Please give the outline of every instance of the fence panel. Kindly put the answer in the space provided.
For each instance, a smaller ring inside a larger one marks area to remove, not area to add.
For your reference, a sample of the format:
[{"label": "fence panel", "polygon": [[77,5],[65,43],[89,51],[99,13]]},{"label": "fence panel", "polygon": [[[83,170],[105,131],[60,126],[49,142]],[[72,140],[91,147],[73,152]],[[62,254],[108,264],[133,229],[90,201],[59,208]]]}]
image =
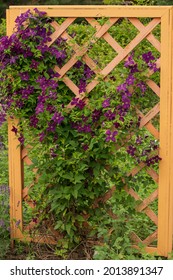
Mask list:
[{"label": "fence panel", "polygon": [[[112,48],[116,53],[115,57],[102,68],[97,66],[95,62],[88,54],[89,49],[86,44],[79,48],[77,43],[73,44],[74,54],[64,66],[60,67],[56,66],[56,70],[60,75],[64,82],[74,94],[74,96],[79,96],[79,89],[75,84],[68,76],[68,71],[77,62],[79,55],[85,63],[95,74],[101,74],[105,79],[116,67],[120,63],[125,60],[132,51],[144,40],[156,50],[161,56],[156,63],[157,68],[161,68],[160,77],[160,85],[155,83],[152,79],[153,70],[148,75],[147,85],[157,102],[149,111],[137,109],[140,119],[140,128],[145,128],[155,139],[159,139],[160,146],[159,155],[162,159],[159,164],[159,174],[152,168],[146,168],[146,164],[141,163],[133,168],[129,173],[134,178],[144,172],[151,177],[155,187],[146,197],[140,197],[137,191],[132,187],[124,186],[125,190],[136,200],[141,202],[136,209],[139,214],[147,216],[150,220],[154,229],[150,234],[142,239],[141,235],[134,232],[132,234],[133,245],[137,247],[139,242],[145,245],[147,252],[154,252],[166,257],[172,250],[173,226],[173,166],[172,162],[173,154],[173,116],[172,112],[173,72],[173,35],[172,37],[173,30],[172,25],[173,11],[172,7],[146,7],[134,6],[130,7],[114,6],[38,6],[39,10],[47,12],[47,15],[51,17],[62,17],[67,19],[60,25],[55,21],[51,24],[55,28],[50,45],[59,37],[64,38],[69,46],[71,37],[68,33],[68,27],[74,22],[76,18],[85,18],[88,24],[95,28],[95,32],[92,43],[94,44],[100,39],[105,40]],[[23,239],[32,240],[32,238],[24,234],[24,230],[32,228],[33,224],[32,222],[25,228],[23,224],[23,215],[22,200],[27,201],[31,207],[34,207],[28,196],[29,187],[25,186],[23,172],[24,164],[30,165],[32,163],[27,154],[27,149],[18,147],[19,144],[11,130],[14,120],[9,120],[9,173],[11,216],[11,235],[12,239]],[[127,19],[130,25],[136,30],[136,34],[128,44],[124,47],[114,38],[110,34],[110,27],[116,25],[117,21]],[[15,24],[14,22],[17,16],[29,9],[35,8],[37,6],[11,6],[7,11],[7,35],[11,35]],[[33,241],[56,243],[56,239],[52,236],[42,236],[38,234]],[[104,203],[109,200],[117,188],[115,186],[99,199]],[[92,90],[100,83],[95,77],[87,86],[87,93],[92,94]],[[104,17],[109,18],[109,24],[100,25],[97,19]],[[155,34],[154,29],[161,25],[161,42]],[[160,122],[159,129],[155,124],[154,118],[160,116]],[[158,213],[155,213],[152,208],[152,203],[158,204]],[[144,24],[141,18],[148,18],[149,24]],[[16,222],[20,222],[20,227],[16,227]],[[113,213],[110,212],[113,218]]]}]

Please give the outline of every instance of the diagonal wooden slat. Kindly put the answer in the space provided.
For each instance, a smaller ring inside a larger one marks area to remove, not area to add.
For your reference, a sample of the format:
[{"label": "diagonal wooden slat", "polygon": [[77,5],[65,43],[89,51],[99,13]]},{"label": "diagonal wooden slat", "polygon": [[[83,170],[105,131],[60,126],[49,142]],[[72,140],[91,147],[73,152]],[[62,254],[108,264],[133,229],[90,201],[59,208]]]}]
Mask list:
[{"label": "diagonal wooden slat", "polygon": [[[110,28],[112,26],[117,22],[119,18],[110,18],[105,24],[101,26],[101,24],[98,29],[96,28],[97,31],[94,35],[94,37],[98,39],[104,36],[105,32],[106,34],[107,32]],[[92,43],[95,43],[96,42],[95,38],[93,41],[91,40]]]},{"label": "diagonal wooden slat", "polygon": [[159,176],[155,170],[150,168],[151,169],[146,169],[146,171],[152,178],[155,182],[156,183],[158,184],[159,182]]},{"label": "diagonal wooden slat", "polygon": [[120,54],[116,57],[103,69],[102,73],[104,76],[108,75],[113,68],[118,65],[118,63],[122,61],[139,43],[157,26],[160,22],[160,19],[154,19],[136,36],[123,50]]},{"label": "diagonal wooden slat", "polygon": [[[76,43],[72,42],[71,43],[72,38],[65,30],[64,32],[61,36],[65,41],[66,39],[66,43],[70,46],[71,46],[74,51],[77,52],[79,50],[80,46],[75,42]],[[91,70],[95,72],[96,73],[100,72],[99,71],[99,69],[95,62],[86,54],[83,57],[83,61],[87,60],[86,61],[87,65],[91,68]],[[51,25],[56,29],[60,28],[59,27],[59,24],[56,22],[52,22]]]},{"label": "diagonal wooden slat", "polygon": [[[64,66],[60,69],[59,74],[60,74],[62,78],[69,70],[78,60],[77,56],[78,57],[82,57],[88,50],[88,42],[81,47],[80,45],[77,49],[73,47],[73,48],[75,51],[75,53]],[[90,45],[95,43],[98,39],[102,37],[103,34],[107,32],[107,31],[118,19],[115,18],[110,21],[110,24],[105,23],[93,36],[89,43]]]},{"label": "diagonal wooden slat", "polygon": [[[90,68],[94,73],[99,74],[101,71],[94,61],[86,54],[85,54],[82,59]],[[73,50],[77,52],[80,48],[80,47],[77,43],[71,42],[72,37],[65,31],[64,32],[61,36],[65,41],[66,39],[66,43],[73,48]],[[64,81],[68,87],[69,84],[69,86],[76,95],[77,95],[77,89],[78,91],[79,93],[79,89],[76,88],[73,82],[71,81],[70,83],[70,79],[66,76],[63,76]],[[59,24],[56,22],[52,22],[51,25],[56,29],[60,28],[59,27]],[[55,66],[55,71],[59,73],[60,75],[60,68],[57,66]],[[81,94],[80,97],[81,99]]]},{"label": "diagonal wooden slat", "polygon": [[140,128],[142,128],[144,126],[153,118],[160,112],[160,105],[159,103],[157,104],[143,117],[140,122]]},{"label": "diagonal wooden slat", "polygon": [[[157,26],[159,22],[160,24],[160,19],[153,19],[136,37],[130,42],[128,46],[126,46],[124,50],[119,54],[102,70],[100,74],[104,76],[104,77],[108,75],[114,68],[120,62],[132,51],[135,46],[139,44],[139,42],[143,40],[147,35],[147,34],[151,32],[155,26]],[[60,76],[62,77],[77,61],[76,55],[77,56],[83,56],[87,51],[88,49],[86,44],[79,49],[81,50],[76,50],[76,54],[63,66],[59,72]],[[107,25],[105,28],[105,23],[101,28],[94,36],[98,39],[100,35],[107,31],[107,30],[111,27]],[[100,82],[95,79],[87,86],[87,92],[89,92]],[[93,44],[96,40],[93,39]]]},{"label": "diagonal wooden slat", "polygon": [[146,83],[153,91],[153,93],[154,91],[159,98],[160,96],[160,89],[158,85],[153,81],[149,79],[149,80],[146,81]]},{"label": "diagonal wooden slat", "polygon": [[135,232],[132,232],[130,236],[131,240],[136,244],[142,244],[142,241],[139,237]]},{"label": "diagonal wooden slat", "polygon": [[[159,131],[154,127],[150,121],[149,122],[145,124],[145,128],[157,139],[159,139]],[[136,109],[136,110],[138,114],[141,118],[141,119],[145,117],[144,115],[140,110]]]},{"label": "diagonal wooden slat", "polygon": [[29,187],[25,187],[24,189],[23,187],[22,194],[23,199],[25,199],[28,195],[29,191]]},{"label": "diagonal wooden slat", "polygon": [[[154,222],[155,225],[159,224],[158,223],[158,218],[156,214],[147,206],[143,211],[146,215]],[[138,194],[131,188],[129,189],[126,185],[124,188],[126,192],[132,196],[136,201],[142,201],[142,200]],[[138,211],[141,212],[142,212],[142,211]]]},{"label": "diagonal wooden slat", "polygon": [[[120,53],[123,49],[116,41],[107,31],[102,37],[106,40],[104,41],[107,41],[112,48],[118,53]],[[96,28],[97,32],[101,27],[101,25],[93,18],[86,18],[86,19],[90,24],[92,26],[95,28]]]},{"label": "diagonal wooden slat", "polygon": [[60,25],[58,29],[56,29],[54,33],[50,36],[51,40],[47,45],[49,46],[53,44],[56,39],[60,37],[69,26],[74,22],[76,18],[74,17],[70,18],[68,18]]},{"label": "diagonal wooden slat", "polygon": [[[160,19],[154,19],[135,37],[116,57],[101,71],[101,75],[103,75],[103,77],[106,77],[121,61],[128,56],[131,51],[150,33],[160,22]],[[88,94],[99,82],[97,79],[95,79],[90,83],[88,84],[87,89]]]},{"label": "diagonal wooden slat", "polygon": [[137,206],[137,211],[142,212],[140,211],[144,211],[142,210],[144,209],[151,203],[158,198],[158,189],[156,189],[151,195],[143,200],[141,204]]},{"label": "diagonal wooden slat", "polygon": [[112,196],[116,189],[116,187],[114,186],[102,196],[96,199],[93,204],[93,208],[95,208],[99,207],[99,203],[101,202],[102,203],[106,203],[106,201],[108,201]]},{"label": "diagonal wooden slat", "polygon": [[151,244],[153,241],[157,240],[157,236],[158,230],[155,231],[146,238],[147,239],[141,240],[138,235],[134,232],[131,233],[131,237],[130,235],[132,241],[136,244],[143,244],[147,246]]},{"label": "diagonal wooden slat", "polygon": [[135,176],[140,170],[144,168],[146,164],[144,162],[140,162],[142,163],[139,163],[139,165],[133,168],[128,174],[129,177],[131,174],[131,176]]},{"label": "diagonal wooden slat", "polygon": [[[160,58],[158,58],[155,63],[157,68],[160,69]],[[152,74],[153,75],[154,72],[155,74],[154,69],[150,69],[148,72],[148,76],[149,78]]]},{"label": "diagonal wooden slat", "polygon": [[152,242],[157,240],[158,230],[155,231],[151,234],[144,240],[141,242],[146,245],[147,245],[147,246],[151,244]]},{"label": "diagonal wooden slat", "polygon": [[[119,54],[122,50],[123,52],[123,49],[111,35],[107,32],[101,37],[104,38],[107,43]],[[98,30],[102,27],[101,26],[94,18],[86,18],[86,19],[90,24],[91,25]],[[101,71],[100,69],[99,74]],[[126,61],[126,58],[125,59]]]},{"label": "diagonal wooden slat", "polygon": [[[158,39],[156,39],[154,35],[151,33],[147,35],[145,39],[147,39],[160,53],[161,49],[161,44]],[[141,22],[139,19],[135,18],[128,18],[129,21],[140,31],[145,27]]]},{"label": "diagonal wooden slat", "polygon": [[158,218],[156,214],[153,212],[155,211],[153,211],[148,207],[146,207],[143,211],[151,220],[157,227],[158,225]]},{"label": "diagonal wooden slat", "polygon": [[[65,75],[62,79],[63,81],[70,89],[77,97],[80,97],[79,90],[79,88],[74,84],[72,80],[71,80]],[[60,70],[60,68],[56,65],[54,69],[58,74]]]},{"label": "diagonal wooden slat", "polygon": [[[119,53],[124,50],[123,49],[114,39],[113,39],[111,35],[107,32],[103,37],[114,49],[115,50]],[[161,45],[159,41],[155,38],[153,34],[151,32],[146,38],[160,53],[160,45]],[[145,26],[141,23],[139,19],[135,18],[128,18],[128,19],[139,31],[143,31],[142,30]],[[149,80],[146,82],[151,89],[159,96],[160,96],[160,89],[153,80]],[[100,27],[100,25],[95,19],[91,18],[86,18],[89,23],[98,30]]]}]

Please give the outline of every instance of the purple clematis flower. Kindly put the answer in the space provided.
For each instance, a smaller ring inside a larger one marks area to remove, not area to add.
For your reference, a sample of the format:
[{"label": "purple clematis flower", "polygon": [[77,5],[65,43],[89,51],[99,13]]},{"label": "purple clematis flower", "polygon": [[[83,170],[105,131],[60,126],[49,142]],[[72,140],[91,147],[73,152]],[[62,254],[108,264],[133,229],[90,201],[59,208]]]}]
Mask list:
[{"label": "purple clematis flower", "polygon": [[118,131],[113,131],[113,132],[109,130],[107,130],[106,133],[107,137],[106,138],[106,142],[111,142],[109,141],[115,142],[116,141],[115,137],[118,133]]},{"label": "purple clematis flower", "polygon": [[27,72],[21,72],[23,73],[19,73],[21,80],[26,81],[30,80],[29,79],[29,73]]},{"label": "purple clematis flower", "polygon": [[61,123],[64,119],[64,118],[61,113],[55,112],[52,118],[52,119],[54,122],[55,123],[60,125]]}]

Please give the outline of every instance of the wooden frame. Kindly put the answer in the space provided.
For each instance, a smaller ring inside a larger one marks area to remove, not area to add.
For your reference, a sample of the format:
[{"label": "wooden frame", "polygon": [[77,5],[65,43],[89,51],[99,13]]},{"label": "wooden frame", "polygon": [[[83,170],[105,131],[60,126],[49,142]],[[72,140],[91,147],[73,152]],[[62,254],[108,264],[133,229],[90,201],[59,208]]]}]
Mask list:
[{"label": "wooden frame", "polygon": [[[140,35],[141,39],[146,37],[155,47],[161,51],[161,60],[157,62],[161,68],[161,84],[160,89],[152,81],[148,81],[149,85],[157,95],[160,95],[160,106],[158,105],[144,117],[140,111],[139,114],[142,117],[141,126],[146,126],[155,137],[160,139],[160,156],[162,159],[159,168],[159,179],[155,173],[150,174],[158,181],[159,186],[157,191],[153,193],[151,197],[140,205],[138,211],[142,211],[146,206],[145,212],[149,213],[148,205],[150,201],[158,196],[158,231],[153,233],[150,239],[157,238],[157,247],[147,246],[146,251],[150,253],[156,253],[162,256],[167,256],[173,250],[173,175],[173,95],[173,7],[145,6],[55,6],[10,6],[7,12],[7,35],[11,35],[14,27],[14,22],[17,16],[29,9],[38,8],[43,11],[47,12],[48,16],[55,17],[66,17],[70,18],[79,17],[86,17],[90,22],[90,18],[105,17],[113,18],[126,17],[141,31]],[[11,131],[12,125],[18,121],[9,119],[9,174],[10,196],[11,236],[12,240],[17,238],[21,240],[25,238],[22,232],[23,227],[22,220],[22,201],[24,196],[23,191],[23,172],[22,161],[27,155],[18,147],[19,143],[14,137],[14,135]],[[106,76],[110,67],[114,67],[118,61],[126,57],[129,50],[124,51],[118,44],[116,48],[119,54],[109,65],[109,67],[103,69],[102,74]],[[151,31],[153,26],[157,25],[161,21],[161,50],[160,45],[153,37]],[[141,17],[151,17],[155,19],[148,28],[143,29],[140,23],[133,19]],[[153,116],[159,112],[160,110],[160,133],[155,129],[150,122]],[[60,73],[64,78],[64,82],[67,82],[75,94],[76,89],[65,77],[66,69],[61,69]],[[89,84],[87,91],[91,91],[96,82]],[[131,189],[129,192],[133,197],[137,199],[136,195]],[[132,50],[135,45],[135,40],[129,48]],[[15,224],[18,221],[21,225],[17,228]],[[131,171],[134,175],[137,169]],[[41,241],[46,242],[47,238]],[[37,237],[35,241],[39,241]],[[103,36],[106,40],[106,35]]]}]

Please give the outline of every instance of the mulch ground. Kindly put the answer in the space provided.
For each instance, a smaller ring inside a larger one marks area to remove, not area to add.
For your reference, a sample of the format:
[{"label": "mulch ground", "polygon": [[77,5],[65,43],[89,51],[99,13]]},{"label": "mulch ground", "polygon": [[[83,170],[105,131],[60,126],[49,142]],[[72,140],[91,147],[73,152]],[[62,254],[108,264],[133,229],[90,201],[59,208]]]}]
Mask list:
[{"label": "mulch ground", "polygon": [[22,243],[17,245],[13,247],[15,248],[10,248],[5,257],[3,258],[6,260],[32,260],[30,259],[37,260],[92,260],[93,256],[93,252],[92,245],[88,242],[80,242],[82,243],[76,246],[76,247],[72,249],[67,252],[62,249],[57,250],[55,246],[45,244],[31,243],[28,245]]}]

